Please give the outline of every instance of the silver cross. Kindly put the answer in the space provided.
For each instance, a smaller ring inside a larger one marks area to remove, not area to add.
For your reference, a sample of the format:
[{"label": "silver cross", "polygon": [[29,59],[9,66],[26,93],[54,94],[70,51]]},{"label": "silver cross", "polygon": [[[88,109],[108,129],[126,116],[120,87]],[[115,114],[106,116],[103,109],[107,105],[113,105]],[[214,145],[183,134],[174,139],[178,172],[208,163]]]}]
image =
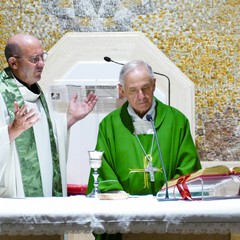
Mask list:
[{"label": "silver cross", "polygon": [[152,166],[152,157],[148,155],[147,157],[148,161],[148,165],[145,169],[144,167],[145,172],[148,172],[150,174],[150,178],[151,182],[154,182],[155,181],[154,176],[154,172],[159,172],[159,169],[156,168]]}]

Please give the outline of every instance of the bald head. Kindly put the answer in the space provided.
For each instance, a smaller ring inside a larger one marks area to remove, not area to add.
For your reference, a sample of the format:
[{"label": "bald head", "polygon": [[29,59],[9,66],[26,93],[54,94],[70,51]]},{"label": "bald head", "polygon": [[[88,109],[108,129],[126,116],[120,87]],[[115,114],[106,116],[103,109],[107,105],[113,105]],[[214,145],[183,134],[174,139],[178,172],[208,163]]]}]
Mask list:
[{"label": "bald head", "polygon": [[38,44],[41,45],[41,43],[36,37],[26,34],[17,34],[13,36],[7,41],[7,43],[5,49],[5,55],[7,62],[10,57],[17,56],[22,56],[23,54],[27,49],[28,48],[34,44]]},{"label": "bald head", "polygon": [[44,66],[44,53],[42,45],[40,41],[35,37],[30,35],[24,34],[16,34],[10,38],[7,42],[5,49],[5,53],[6,59],[11,70],[14,76],[18,79],[30,86],[35,83],[41,79],[41,74],[43,70]]}]

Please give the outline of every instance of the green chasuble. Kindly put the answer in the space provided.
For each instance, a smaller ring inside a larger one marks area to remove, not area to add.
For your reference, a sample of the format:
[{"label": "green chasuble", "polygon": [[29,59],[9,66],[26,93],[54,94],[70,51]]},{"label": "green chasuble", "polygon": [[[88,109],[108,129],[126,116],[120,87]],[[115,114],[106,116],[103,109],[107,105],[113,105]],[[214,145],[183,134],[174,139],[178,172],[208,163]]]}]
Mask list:
[{"label": "green chasuble", "polygon": [[[125,103],[122,107],[109,114],[100,124],[96,149],[104,152],[102,166],[99,170],[99,188],[101,192],[106,192],[116,190],[123,190],[130,194],[142,195],[151,194],[155,195],[160,190],[164,183],[163,171],[158,171],[154,172],[154,182],[150,182],[150,174],[142,170],[146,167],[145,156],[141,147],[134,133],[134,129],[132,121],[127,109],[128,103]],[[162,103],[156,99],[155,116],[154,122],[159,140],[162,154],[166,170],[167,178],[170,179],[195,171],[201,168],[200,162],[198,156],[194,143],[191,136],[189,123],[186,117],[178,110]],[[152,138],[153,135],[145,134],[140,134],[138,137],[146,153],[149,154],[151,150]],[[161,170],[162,168],[157,146],[156,139],[154,142],[152,156],[152,164],[156,169]],[[93,180],[90,174],[89,186],[88,193],[93,189]]]},{"label": "green chasuble", "polygon": [[[142,146],[146,154],[150,154],[151,150],[152,140],[153,135],[145,134],[138,135],[142,148],[134,133],[134,128],[131,117],[127,111],[128,101],[122,107],[112,112],[104,118],[100,124],[96,148],[96,150],[104,151],[102,165],[99,171],[99,191],[104,192],[119,190],[123,190],[132,195],[142,195],[151,194],[155,195],[160,190],[164,183],[164,178],[160,159],[155,139],[152,152],[152,166],[158,170],[154,174],[154,182],[150,182],[150,174],[145,172],[146,165],[146,161]],[[181,112],[174,108],[164,104],[156,99],[155,115],[154,124],[155,125],[166,170],[167,177],[169,180],[176,177],[193,172],[201,168],[201,166],[195,146],[191,136],[189,123],[187,119]],[[103,234],[101,235],[96,235],[96,239],[121,239],[121,234]],[[88,185],[88,194],[93,188],[93,178],[91,173]]]}]

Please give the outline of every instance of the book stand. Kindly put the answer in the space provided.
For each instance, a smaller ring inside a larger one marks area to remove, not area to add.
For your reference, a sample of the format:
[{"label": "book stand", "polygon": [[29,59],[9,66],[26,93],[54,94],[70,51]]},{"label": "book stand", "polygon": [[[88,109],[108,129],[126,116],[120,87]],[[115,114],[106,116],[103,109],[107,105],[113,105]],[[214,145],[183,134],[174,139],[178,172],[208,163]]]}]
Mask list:
[{"label": "book stand", "polygon": [[[168,191],[170,200],[212,200],[217,199],[236,198],[240,198],[240,174],[234,175],[226,175],[216,174],[214,175],[208,175],[200,176],[190,180],[188,180],[189,175],[184,176],[179,178],[175,185],[169,187]],[[158,192],[156,196],[159,201],[165,197],[165,191],[167,190],[163,189]]]}]

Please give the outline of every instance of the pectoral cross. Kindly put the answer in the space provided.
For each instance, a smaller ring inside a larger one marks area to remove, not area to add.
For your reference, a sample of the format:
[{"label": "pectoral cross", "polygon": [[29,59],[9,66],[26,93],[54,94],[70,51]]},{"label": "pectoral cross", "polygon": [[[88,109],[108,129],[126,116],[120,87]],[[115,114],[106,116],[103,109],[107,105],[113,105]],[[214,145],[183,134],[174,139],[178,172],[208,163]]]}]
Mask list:
[{"label": "pectoral cross", "polygon": [[153,182],[155,181],[154,176],[154,172],[159,172],[159,169],[156,168],[152,166],[152,156],[148,155],[146,156],[148,159],[148,164],[146,168],[144,168],[145,172],[148,172],[150,175],[150,181]]},{"label": "pectoral cross", "polygon": [[136,172],[140,172],[144,173],[144,188],[149,188],[148,174],[149,172],[150,177],[150,181],[153,182],[155,181],[154,176],[154,172],[162,172],[162,169],[160,169],[153,167],[152,162],[152,156],[149,154],[145,156],[143,162],[144,160],[144,168],[142,169],[130,169],[130,173]]}]

